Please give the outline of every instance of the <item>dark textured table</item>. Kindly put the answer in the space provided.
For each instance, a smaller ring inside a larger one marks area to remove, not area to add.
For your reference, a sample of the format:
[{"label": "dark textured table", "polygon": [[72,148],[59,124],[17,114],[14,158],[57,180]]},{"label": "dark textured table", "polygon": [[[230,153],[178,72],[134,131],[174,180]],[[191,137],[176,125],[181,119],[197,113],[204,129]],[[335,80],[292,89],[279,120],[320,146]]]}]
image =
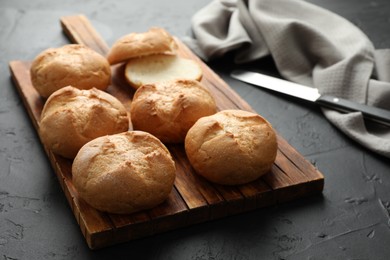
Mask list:
[{"label": "dark textured table", "polygon": [[[111,44],[122,35],[134,31],[144,31],[153,26],[161,26],[179,38],[189,33],[191,15],[210,1],[203,0],[83,1],[1,0],[0,5],[0,183],[0,259],[224,259],[390,259],[390,164],[389,159],[376,155],[352,141],[330,124],[322,115],[319,108],[311,106],[236,81],[227,76],[231,66],[226,66],[226,58],[208,64],[259,113],[266,117],[286,140],[319,169],[325,175],[325,185],[322,195],[302,199],[164,233],[95,251],[89,249],[49,163],[20,98],[10,78],[8,62],[12,60],[32,60],[41,50],[69,43],[62,32],[59,22],[61,16],[82,13],[86,15],[106,41]],[[343,16],[363,30],[378,48],[390,48],[390,0],[369,1],[353,0],[311,0],[315,3]]]}]

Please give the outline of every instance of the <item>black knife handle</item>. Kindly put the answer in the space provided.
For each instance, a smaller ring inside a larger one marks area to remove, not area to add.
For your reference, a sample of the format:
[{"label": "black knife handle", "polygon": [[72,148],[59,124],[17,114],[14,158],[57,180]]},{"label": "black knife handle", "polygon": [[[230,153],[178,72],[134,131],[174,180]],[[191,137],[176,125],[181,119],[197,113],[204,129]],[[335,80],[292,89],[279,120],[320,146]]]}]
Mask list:
[{"label": "black knife handle", "polygon": [[390,111],[387,110],[361,104],[344,99],[328,95],[324,95],[319,97],[316,101],[319,105],[334,109],[341,112],[352,112],[361,111],[365,119],[389,126],[390,126]]}]

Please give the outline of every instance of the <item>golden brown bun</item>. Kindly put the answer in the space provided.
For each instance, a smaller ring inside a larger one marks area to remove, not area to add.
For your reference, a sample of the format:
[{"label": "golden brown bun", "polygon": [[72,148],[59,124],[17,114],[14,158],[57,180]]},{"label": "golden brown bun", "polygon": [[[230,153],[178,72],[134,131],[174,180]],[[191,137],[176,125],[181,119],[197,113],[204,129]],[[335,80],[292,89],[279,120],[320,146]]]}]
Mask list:
[{"label": "golden brown bun", "polygon": [[200,81],[203,74],[201,67],[193,60],[180,57],[176,55],[168,55],[158,54],[156,55],[151,55],[143,57],[131,59],[127,64],[125,70],[125,76],[129,84],[136,89],[145,84],[150,84],[162,81],[181,79],[196,80]]},{"label": "golden brown bun", "polygon": [[89,90],[80,90],[73,87],[69,86],[60,89],[52,94],[47,100],[41,113],[40,126],[40,135],[44,144],[45,144],[55,153],[67,158],[74,158],[78,151],[84,144],[97,137],[109,134],[113,134],[127,131],[129,127],[129,120],[125,109],[121,102],[109,94],[103,91],[94,88]]},{"label": "golden brown bun", "polygon": [[178,143],[183,142],[186,134],[190,128],[199,118],[216,113],[216,105],[213,97],[209,91],[199,82],[194,80],[176,80],[156,83],[148,85],[144,85],[137,90],[134,95],[130,110],[131,118],[134,129],[145,131],[154,135],[165,143]]},{"label": "golden brown bun", "polygon": [[132,131],[124,133],[97,138],[83,146],[80,150],[75,159],[72,166],[72,177],[73,183],[81,198],[95,208],[102,211],[121,214],[129,214],[140,210],[153,208],[164,201],[169,195],[173,187],[175,176],[175,164],[167,148],[155,137],[145,132],[137,131]]},{"label": "golden brown bun", "polygon": [[277,149],[277,145],[276,134],[269,122],[257,114],[240,110],[224,110],[213,115],[199,119],[188,132],[185,141],[185,149],[189,160],[196,172],[212,182],[225,185],[237,185],[247,183],[258,178],[270,170],[276,157]]},{"label": "golden brown bun", "polygon": [[126,61],[132,58],[149,55],[156,54],[176,54],[177,45],[172,36],[168,32],[161,28],[153,27],[149,31],[141,33],[132,33],[124,36],[115,42],[107,55],[107,59],[110,64],[114,64]]},{"label": "golden brown bun", "polygon": [[94,87],[98,89],[105,90],[111,82],[111,71],[109,63],[107,61],[102,55],[83,45],[74,44],[70,44],[57,48],[50,48],[40,53],[34,60],[30,68],[32,84],[41,96],[47,98],[55,91],[63,87],[70,85],[79,89],[90,89]]}]

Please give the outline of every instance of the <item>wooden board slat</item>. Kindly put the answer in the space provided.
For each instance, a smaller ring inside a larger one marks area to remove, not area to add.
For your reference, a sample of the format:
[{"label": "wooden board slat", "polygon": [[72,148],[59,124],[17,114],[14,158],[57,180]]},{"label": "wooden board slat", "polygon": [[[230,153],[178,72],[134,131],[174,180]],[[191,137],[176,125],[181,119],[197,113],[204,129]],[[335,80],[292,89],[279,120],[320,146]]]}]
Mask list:
[{"label": "wooden board slat", "polygon": [[[176,163],[177,169],[174,188],[168,199],[162,204],[152,209],[128,215],[107,214],[96,210],[80,199],[72,183],[71,172],[72,161],[63,158],[54,154],[45,147],[46,152],[72,210],[89,247],[95,249],[127,241],[202,222],[283,202],[321,192],[324,184],[324,177],[317,169],[285,141],[282,137],[278,135],[278,155],[271,171],[261,178],[248,184],[232,187],[217,185],[211,183],[195,173],[186,156],[183,145],[167,145]],[[203,71],[202,83],[208,88],[216,99],[218,110],[229,109],[241,109],[249,111],[254,110],[216,74],[184,45],[181,41],[175,38],[179,47],[179,55],[186,58],[192,59],[199,63]],[[12,78],[36,130],[39,135],[39,119],[45,100],[41,98],[31,84],[29,70],[31,65],[31,61],[11,61],[9,65]],[[62,17],[61,24],[64,32],[73,43],[85,44],[105,56],[110,49],[85,16],[81,15]],[[134,91],[128,86],[124,77],[124,64],[112,66],[112,81],[107,92],[118,98],[125,106],[129,110]]]}]

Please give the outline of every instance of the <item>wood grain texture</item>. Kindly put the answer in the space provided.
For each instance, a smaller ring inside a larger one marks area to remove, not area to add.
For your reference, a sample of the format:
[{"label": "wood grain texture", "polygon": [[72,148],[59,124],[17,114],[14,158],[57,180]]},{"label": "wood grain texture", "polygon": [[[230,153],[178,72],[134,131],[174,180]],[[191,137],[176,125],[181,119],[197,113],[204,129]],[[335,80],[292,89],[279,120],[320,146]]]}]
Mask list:
[{"label": "wood grain texture", "polygon": [[[66,197],[88,245],[92,250],[174,229],[219,218],[311,195],[322,192],[324,183],[324,176],[278,134],[278,152],[276,160],[270,172],[261,178],[251,183],[233,187],[212,184],[195,173],[186,156],[183,145],[167,145],[176,163],[177,170],[174,188],[168,199],[162,204],[152,209],[128,215],[107,214],[96,210],[80,199],[72,183],[71,174],[71,161],[56,155],[44,147]],[[192,59],[199,63],[204,73],[202,83],[208,87],[216,99],[218,109],[241,109],[249,111],[253,111],[251,107],[240,97],[217,75],[185,46],[180,40],[176,39],[179,46],[179,56]],[[31,62],[27,61],[11,61],[9,65],[14,84],[20,95],[36,130],[39,134],[39,119],[45,100],[41,98],[31,84],[29,70]],[[82,15],[76,15],[62,18],[61,23],[63,29],[71,42],[84,44],[104,55],[108,52],[108,46],[96,31],[86,17]],[[116,97],[129,109],[134,91],[127,84],[124,78],[124,65],[112,66],[112,83],[106,91]]]}]

